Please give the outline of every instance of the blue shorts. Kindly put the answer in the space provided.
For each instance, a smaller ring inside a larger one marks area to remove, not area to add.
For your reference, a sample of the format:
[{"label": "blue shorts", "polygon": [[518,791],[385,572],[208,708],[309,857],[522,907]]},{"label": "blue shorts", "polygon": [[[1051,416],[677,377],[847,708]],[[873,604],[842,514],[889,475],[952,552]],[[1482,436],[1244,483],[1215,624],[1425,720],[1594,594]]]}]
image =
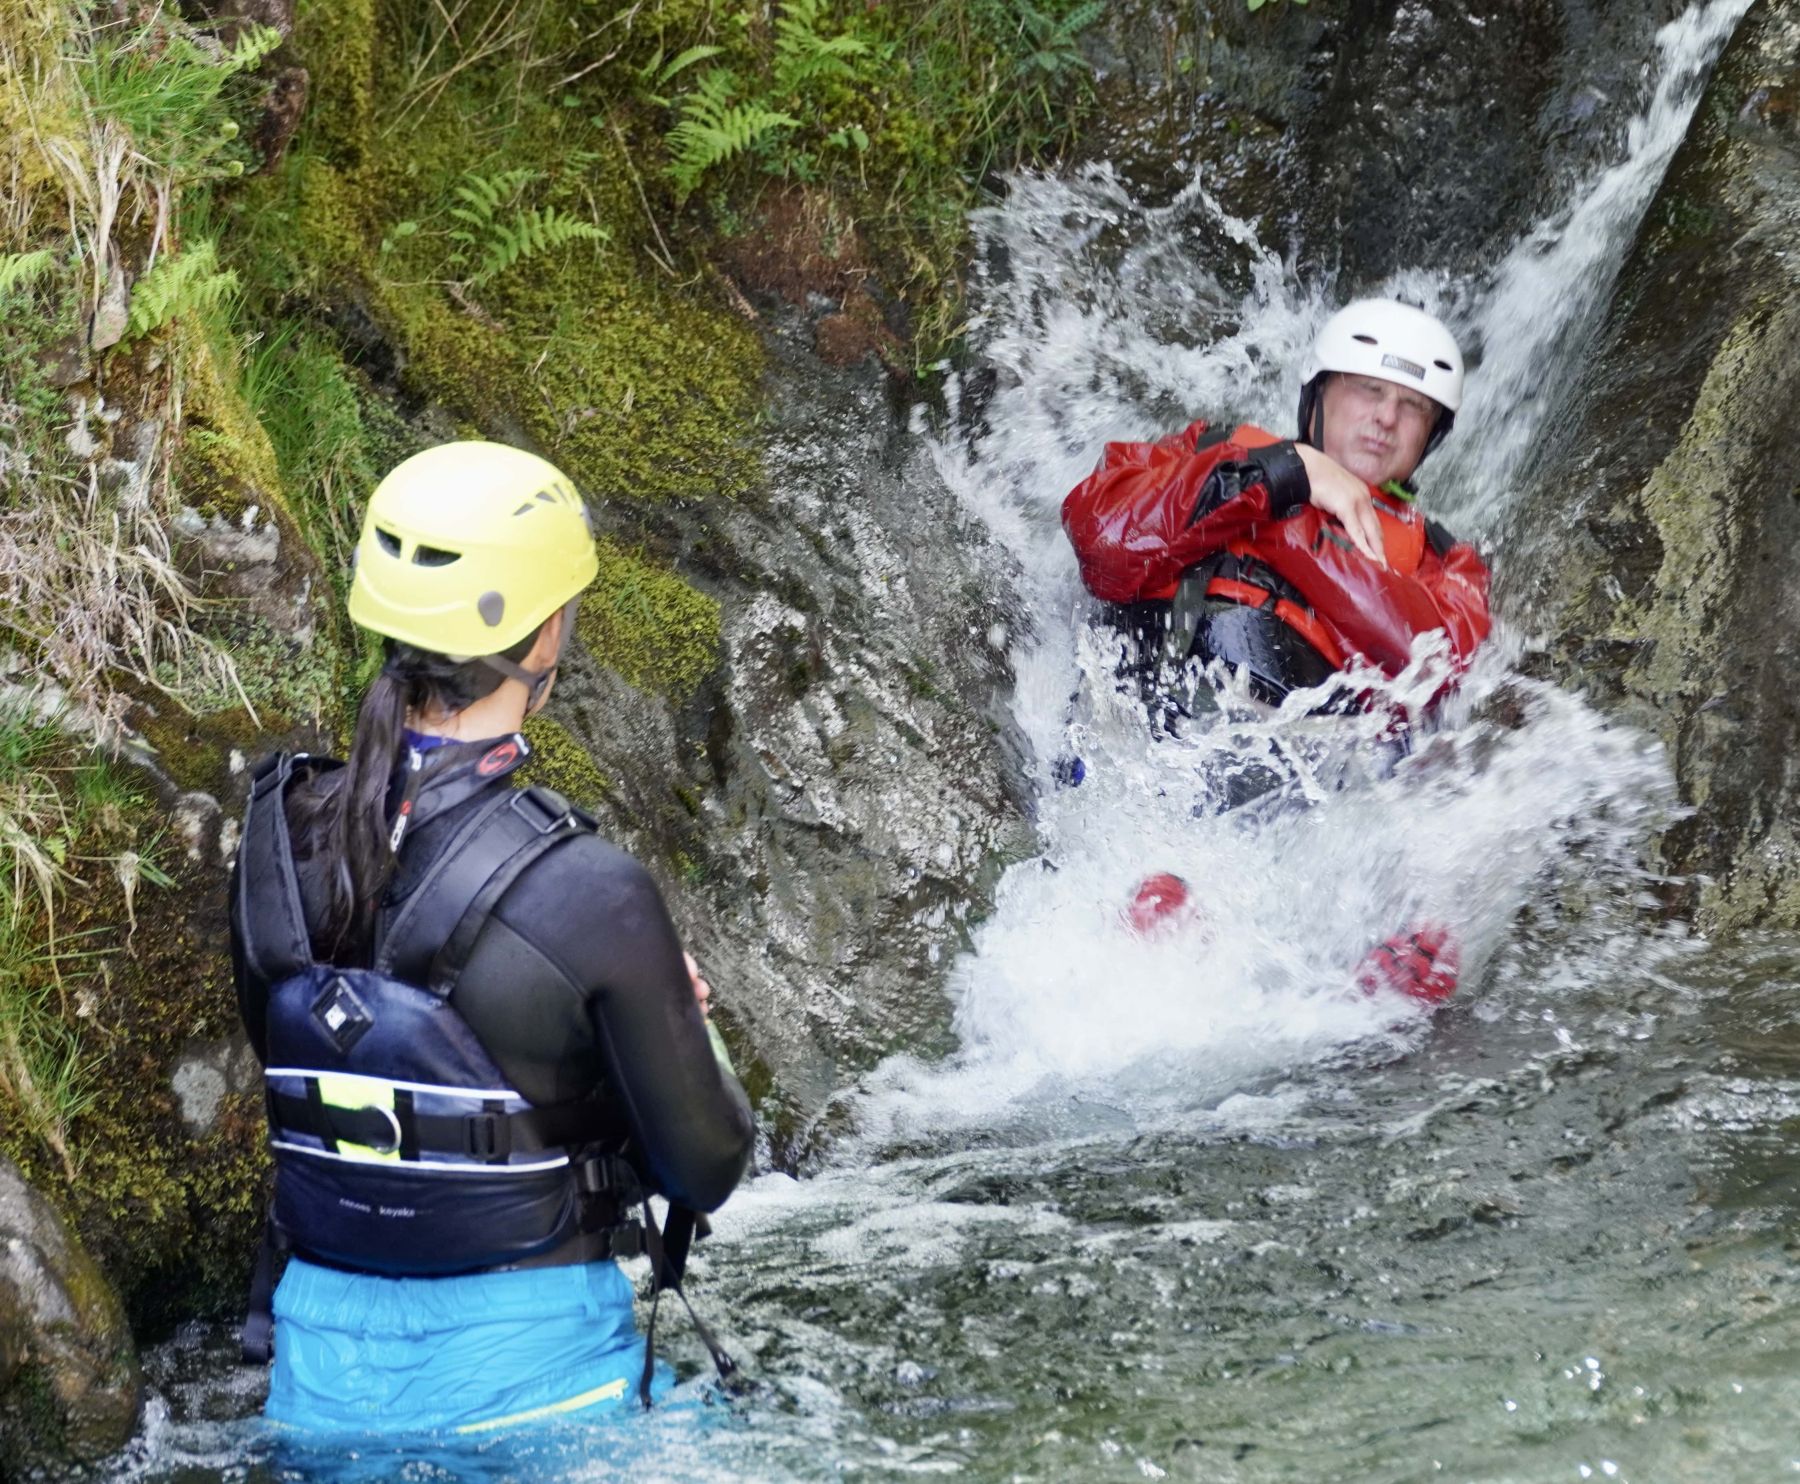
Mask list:
[{"label": "blue shorts", "polygon": [[[509,1427],[636,1406],[645,1348],[634,1326],[632,1286],[613,1261],[441,1278],[394,1278],[340,1271],[292,1259],[274,1295],[275,1351],[266,1414],[275,1423],[319,1433],[458,1433],[477,1437]],[[673,1382],[667,1368],[659,1365],[653,1393],[660,1396]]]}]

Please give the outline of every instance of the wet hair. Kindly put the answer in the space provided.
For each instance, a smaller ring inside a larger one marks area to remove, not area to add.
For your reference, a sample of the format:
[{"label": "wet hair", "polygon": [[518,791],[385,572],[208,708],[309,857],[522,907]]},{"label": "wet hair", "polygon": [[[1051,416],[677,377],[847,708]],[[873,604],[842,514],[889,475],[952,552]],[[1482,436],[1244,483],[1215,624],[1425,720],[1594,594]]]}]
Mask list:
[{"label": "wet hair", "polygon": [[[492,694],[507,677],[478,659],[462,661],[388,639],[385,643],[385,662],[359,707],[354,736],[345,766],[321,776],[317,787],[298,794],[290,821],[296,858],[311,858],[324,895],[311,934],[316,953],[332,961],[361,952],[372,936],[375,914],[393,874],[391,786],[408,714],[455,714]],[[502,653],[507,660],[521,663],[539,637],[536,631]]]}]

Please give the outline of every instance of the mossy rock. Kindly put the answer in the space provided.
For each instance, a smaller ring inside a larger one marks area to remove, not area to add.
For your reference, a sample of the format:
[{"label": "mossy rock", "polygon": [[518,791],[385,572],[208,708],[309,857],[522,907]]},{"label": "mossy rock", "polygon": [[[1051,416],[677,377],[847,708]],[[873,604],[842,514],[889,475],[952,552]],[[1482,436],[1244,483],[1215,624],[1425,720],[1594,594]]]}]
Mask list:
[{"label": "mossy rock", "polygon": [[592,811],[603,802],[611,786],[590,755],[560,723],[547,716],[539,715],[526,720],[524,731],[533,753],[523,776],[527,783],[549,787],[560,793],[578,807]]},{"label": "mossy rock", "polygon": [[719,602],[693,588],[670,571],[652,565],[604,541],[599,543],[600,573],[578,612],[576,633],[592,655],[636,687],[684,700],[717,665],[722,624]]}]

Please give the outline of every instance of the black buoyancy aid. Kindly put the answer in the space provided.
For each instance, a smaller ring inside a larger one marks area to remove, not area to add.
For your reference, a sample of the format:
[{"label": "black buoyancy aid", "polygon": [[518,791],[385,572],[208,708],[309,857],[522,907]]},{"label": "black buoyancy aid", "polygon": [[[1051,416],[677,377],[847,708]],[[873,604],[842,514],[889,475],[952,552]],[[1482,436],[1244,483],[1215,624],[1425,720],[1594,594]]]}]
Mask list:
[{"label": "black buoyancy aid", "polygon": [[[314,960],[289,835],[284,799],[289,781],[338,764],[282,755],[260,766],[254,778],[240,848],[238,908],[246,970],[268,987],[265,1082],[276,1182],[271,1235],[284,1246],[334,1265],[389,1275],[433,1275],[476,1271],[524,1261],[589,1235],[583,1258],[641,1252],[643,1229],[626,1215],[640,1194],[628,1165],[616,1153],[627,1133],[619,1112],[600,1099],[536,1107],[515,1091],[449,998],[476,939],[506,889],[551,847],[595,825],[546,788],[502,789],[468,815],[446,844],[379,913],[371,967],[342,967]],[[474,766],[483,781],[507,772],[529,752],[521,737],[497,745]]]}]

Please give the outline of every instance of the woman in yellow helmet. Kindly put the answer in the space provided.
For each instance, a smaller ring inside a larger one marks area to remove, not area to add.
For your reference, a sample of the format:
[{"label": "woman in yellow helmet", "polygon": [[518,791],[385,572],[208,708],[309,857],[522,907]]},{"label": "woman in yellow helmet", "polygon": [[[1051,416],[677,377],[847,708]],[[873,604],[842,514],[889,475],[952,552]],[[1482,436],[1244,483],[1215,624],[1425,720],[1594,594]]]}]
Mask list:
[{"label": "woman in yellow helmet", "polygon": [[581,594],[598,570],[585,510],[571,482],[543,459],[503,445],[464,441],[433,448],[400,464],[372,493],[357,550],[349,614],[385,639],[386,663],[362,704],[347,761],[280,755],[256,769],[232,890],[231,923],[240,1010],[264,1070],[277,1186],[245,1347],[254,1356],[269,1351],[268,1250],[292,1252],[274,1299],[270,1417],[308,1430],[477,1432],[651,1396],[653,1371],[616,1258],[649,1251],[660,1276],[672,1265],[641,1198],[660,1191],[674,1212],[716,1209],[743,1175],[753,1132],[748,1102],[704,1016],[706,993],[650,875],[557,794],[509,782],[530,751],[519,727],[547,699]]}]

